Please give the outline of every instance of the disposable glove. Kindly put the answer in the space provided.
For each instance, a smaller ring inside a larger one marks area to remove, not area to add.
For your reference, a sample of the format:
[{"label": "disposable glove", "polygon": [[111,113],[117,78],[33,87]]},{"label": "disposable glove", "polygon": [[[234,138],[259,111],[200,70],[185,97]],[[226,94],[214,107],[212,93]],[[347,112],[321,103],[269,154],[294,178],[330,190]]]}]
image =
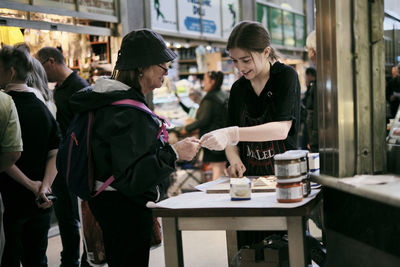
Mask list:
[{"label": "disposable glove", "polygon": [[246,168],[242,162],[238,162],[230,165],[227,170],[228,174],[230,177],[239,178],[243,177],[243,175],[246,170]]},{"label": "disposable glove", "polygon": [[223,150],[229,145],[237,145],[239,141],[239,127],[235,126],[231,127],[229,127],[216,130],[206,134],[201,137],[200,141],[202,146],[210,150]]},{"label": "disposable glove", "polygon": [[199,140],[193,137],[189,137],[182,140],[172,145],[172,146],[176,152],[178,157],[178,159],[188,161],[192,160],[196,155],[198,151],[200,148]]}]

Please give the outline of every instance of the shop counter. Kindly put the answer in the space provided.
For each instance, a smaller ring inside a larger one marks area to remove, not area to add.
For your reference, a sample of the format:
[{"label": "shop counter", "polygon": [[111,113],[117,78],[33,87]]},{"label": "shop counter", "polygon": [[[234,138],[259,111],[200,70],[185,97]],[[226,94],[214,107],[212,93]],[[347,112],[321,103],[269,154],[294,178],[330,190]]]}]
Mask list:
[{"label": "shop counter", "polygon": [[320,199],[319,190],[313,190],[309,197],[304,198],[302,202],[286,204],[277,202],[275,192],[265,193],[252,193],[251,200],[245,201],[231,201],[229,194],[209,194],[202,192],[185,193],[148,206],[153,208],[153,216],[162,218],[162,227],[164,243],[165,267],[171,267],[184,266],[183,260],[182,239],[181,232],[187,230],[193,231],[218,230],[226,231],[228,261],[238,252],[236,236],[236,230],[288,230],[289,259],[291,267],[306,266],[305,241],[305,219]]},{"label": "shop counter", "polygon": [[362,175],[346,178],[339,178],[322,175],[312,175],[312,180],[323,185],[322,193],[323,197],[324,223],[326,228],[327,246],[327,266],[357,266],[370,267],[374,266],[396,267],[400,266],[400,229],[399,225],[400,217],[400,177],[393,175]]}]

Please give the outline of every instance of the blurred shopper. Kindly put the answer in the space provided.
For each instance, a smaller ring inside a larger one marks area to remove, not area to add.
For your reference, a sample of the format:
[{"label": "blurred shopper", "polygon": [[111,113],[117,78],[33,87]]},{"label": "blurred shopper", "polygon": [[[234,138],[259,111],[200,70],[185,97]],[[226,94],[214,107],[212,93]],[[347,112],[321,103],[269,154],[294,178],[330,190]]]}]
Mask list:
[{"label": "blurred shopper", "polygon": [[[202,146],[212,150],[225,150],[227,158],[229,162],[228,173],[231,177],[274,175],[274,155],[297,148],[297,133],[300,120],[299,114],[300,102],[300,86],[296,70],[277,61],[277,55],[271,45],[271,39],[268,31],[258,22],[243,21],[234,28],[228,40],[227,48],[234,65],[243,76],[236,81],[232,86],[229,99],[228,112],[228,120],[230,127],[216,130],[202,136],[201,141]],[[242,231],[237,233],[239,247],[263,240],[269,232],[260,232]]]},{"label": "blurred shopper", "polygon": [[[79,90],[80,90],[90,85],[87,82],[66,66],[64,57],[59,49],[50,47],[44,47],[38,51],[37,58],[41,63],[47,75],[48,81],[57,83],[54,93],[54,100],[57,108],[56,119],[60,126],[63,137],[74,115],[69,102],[72,95]],[[62,266],[79,266],[80,248],[80,239],[79,218],[77,197],[70,194],[67,188],[65,178],[57,175],[52,188],[57,198],[54,207],[59,227],[63,249],[61,253],[61,260]],[[82,264],[86,264],[86,254],[82,254]]]},{"label": "blurred shopper", "polygon": [[[14,102],[11,97],[4,93],[0,91],[0,173],[6,170],[10,167],[17,161],[21,154],[22,148],[22,143],[20,127],[18,116]],[[2,199],[0,193],[0,263],[1,263],[5,240],[3,226],[3,208]]]},{"label": "blurred shopper", "polygon": [[19,160],[12,166],[0,175],[0,190],[4,203],[5,210],[4,214],[5,248],[1,266],[19,267],[21,263],[25,266],[47,266],[47,259],[46,255],[48,232],[50,225],[50,220],[52,201],[45,196],[51,192],[51,186],[56,174],[55,160],[60,140],[58,125],[46,106],[31,91],[26,84],[27,77],[32,68],[29,54],[23,50],[5,46],[0,52],[0,85],[14,100],[18,113],[24,146],[24,150]]},{"label": "blurred shopper", "polygon": [[306,121],[307,117],[307,111],[306,104],[309,100],[310,96],[311,87],[315,85],[316,81],[316,72],[315,68],[311,67],[310,67],[308,68],[307,68],[305,73],[306,77],[306,91],[303,98],[302,97],[301,106],[301,122],[300,120],[301,125],[300,129],[302,130],[300,145],[301,149],[308,149],[309,140]]},{"label": "blurred shopper", "polygon": [[[199,129],[200,136],[217,129],[224,128],[227,124],[226,119],[227,111],[227,106],[228,94],[220,89],[225,75],[220,71],[211,71],[204,74],[203,85],[203,90],[207,92],[201,102],[194,122],[182,128],[180,132],[181,135],[185,135],[189,134],[195,130]],[[210,163],[213,174],[212,179],[214,180],[225,174],[226,157],[224,151],[212,151],[204,147],[203,163]]]},{"label": "blurred shopper", "polygon": [[[400,101],[400,76],[398,74],[394,77],[388,82],[386,90],[386,96],[388,103],[389,101],[390,109],[390,113],[389,118],[394,118],[397,112]],[[397,66],[397,73],[400,73],[400,62]]]},{"label": "blurred shopper", "polygon": [[[307,97],[304,102],[306,109],[307,113],[306,118],[306,122],[305,124],[308,137],[308,143],[307,148],[312,152],[319,152],[318,122],[318,108],[317,89],[316,78],[310,85],[308,89],[309,93]],[[316,57],[317,53],[316,42],[316,34],[314,30],[307,36],[306,43],[306,47],[308,51],[308,56],[315,66],[316,64]]]},{"label": "blurred shopper", "polygon": [[166,47],[165,43],[160,35],[150,30],[144,29],[130,32],[123,39],[112,78],[98,78],[94,86],[93,91],[85,90],[74,95],[71,101],[74,109],[78,112],[96,109],[93,126],[92,145],[94,168],[97,190],[112,174],[116,180],[97,196],[88,201],[90,208],[102,229],[107,263],[109,267],[118,266],[148,266],[150,244],[153,226],[152,211],[145,206],[148,201],[158,201],[165,193],[169,185],[169,175],[175,171],[175,163],[177,159],[190,160],[195,156],[200,147],[198,139],[192,138],[187,138],[171,146],[164,141],[165,135],[159,136],[161,121],[156,121],[146,112],[130,107],[110,105],[115,101],[125,99],[131,99],[146,105],[144,95],[156,88],[161,87],[163,79],[168,73],[167,63],[176,58],[176,54]]},{"label": "blurred shopper", "polygon": [[21,154],[22,148],[22,144],[21,133],[17,110],[16,109],[15,104],[11,97],[4,93],[0,91],[0,173],[4,171],[13,165],[17,161]]},{"label": "blurred shopper", "polygon": [[[56,108],[53,100],[52,91],[49,89],[47,76],[45,71],[41,63],[36,58],[32,57],[30,58],[32,65],[32,70],[28,74],[27,82],[28,87],[33,88],[32,92],[41,100],[45,103],[54,117],[55,117],[56,113]],[[29,46],[25,43],[19,43],[13,46],[16,48],[25,50],[30,55],[30,50]]]},{"label": "blurred shopper", "polygon": [[40,61],[32,57],[32,66],[33,66],[32,70],[28,75],[27,85],[32,88],[37,89],[33,91],[37,97],[44,102],[49,109],[53,116],[56,117],[56,107],[53,100],[53,95],[51,90],[49,89],[47,75]]}]

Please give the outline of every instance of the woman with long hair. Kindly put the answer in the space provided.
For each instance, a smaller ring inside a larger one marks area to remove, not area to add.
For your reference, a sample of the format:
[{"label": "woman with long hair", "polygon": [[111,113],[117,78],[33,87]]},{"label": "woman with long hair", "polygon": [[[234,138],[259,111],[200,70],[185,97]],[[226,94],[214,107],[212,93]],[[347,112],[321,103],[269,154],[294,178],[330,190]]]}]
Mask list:
[{"label": "woman with long hair", "polygon": [[[223,83],[224,75],[221,71],[210,71],[204,74],[203,82],[203,90],[207,92],[207,93],[202,100],[196,114],[196,117],[194,122],[183,127],[179,134],[185,135],[199,129],[200,136],[211,131],[225,127],[227,118],[226,119],[227,112],[225,103],[229,97],[227,93],[220,89]],[[205,163],[209,163],[212,169],[212,179],[214,180],[223,175],[225,175],[225,171],[226,157],[224,151],[212,151],[204,147],[203,162]]]}]

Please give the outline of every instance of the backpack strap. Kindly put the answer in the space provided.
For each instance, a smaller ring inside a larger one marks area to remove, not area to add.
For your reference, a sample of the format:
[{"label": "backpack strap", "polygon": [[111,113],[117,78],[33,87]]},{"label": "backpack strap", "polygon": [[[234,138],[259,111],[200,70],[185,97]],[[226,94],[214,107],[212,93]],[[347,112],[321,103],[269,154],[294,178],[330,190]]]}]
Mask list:
[{"label": "backpack strap", "polygon": [[169,126],[170,126],[170,124],[168,120],[164,117],[156,114],[152,111],[144,104],[141,102],[130,99],[122,99],[124,100],[119,100],[112,103],[111,105],[126,106],[135,107],[147,113],[153,117],[154,119],[154,117],[162,121],[162,125],[157,137],[158,140],[162,133],[163,136],[163,140],[168,143],[168,135],[165,124]]},{"label": "backpack strap", "polygon": [[[162,125],[157,137],[158,140],[162,133],[163,137],[163,141],[168,142],[168,135],[165,124],[170,125],[169,121],[165,118],[156,114],[150,110],[147,106],[140,102],[130,99],[124,99],[122,100],[116,101],[110,104],[112,105],[121,106],[125,106],[134,107],[147,113],[153,117],[162,121]],[[95,197],[96,196],[107,188],[115,179],[113,175],[112,175],[105,181],[97,191],[94,196]]]},{"label": "backpack strap", "polygon": [[109,177],[101,186],[97,191],[93,197],[95,197],[100,193],[106,189],[115,179],[113,175]]}]

